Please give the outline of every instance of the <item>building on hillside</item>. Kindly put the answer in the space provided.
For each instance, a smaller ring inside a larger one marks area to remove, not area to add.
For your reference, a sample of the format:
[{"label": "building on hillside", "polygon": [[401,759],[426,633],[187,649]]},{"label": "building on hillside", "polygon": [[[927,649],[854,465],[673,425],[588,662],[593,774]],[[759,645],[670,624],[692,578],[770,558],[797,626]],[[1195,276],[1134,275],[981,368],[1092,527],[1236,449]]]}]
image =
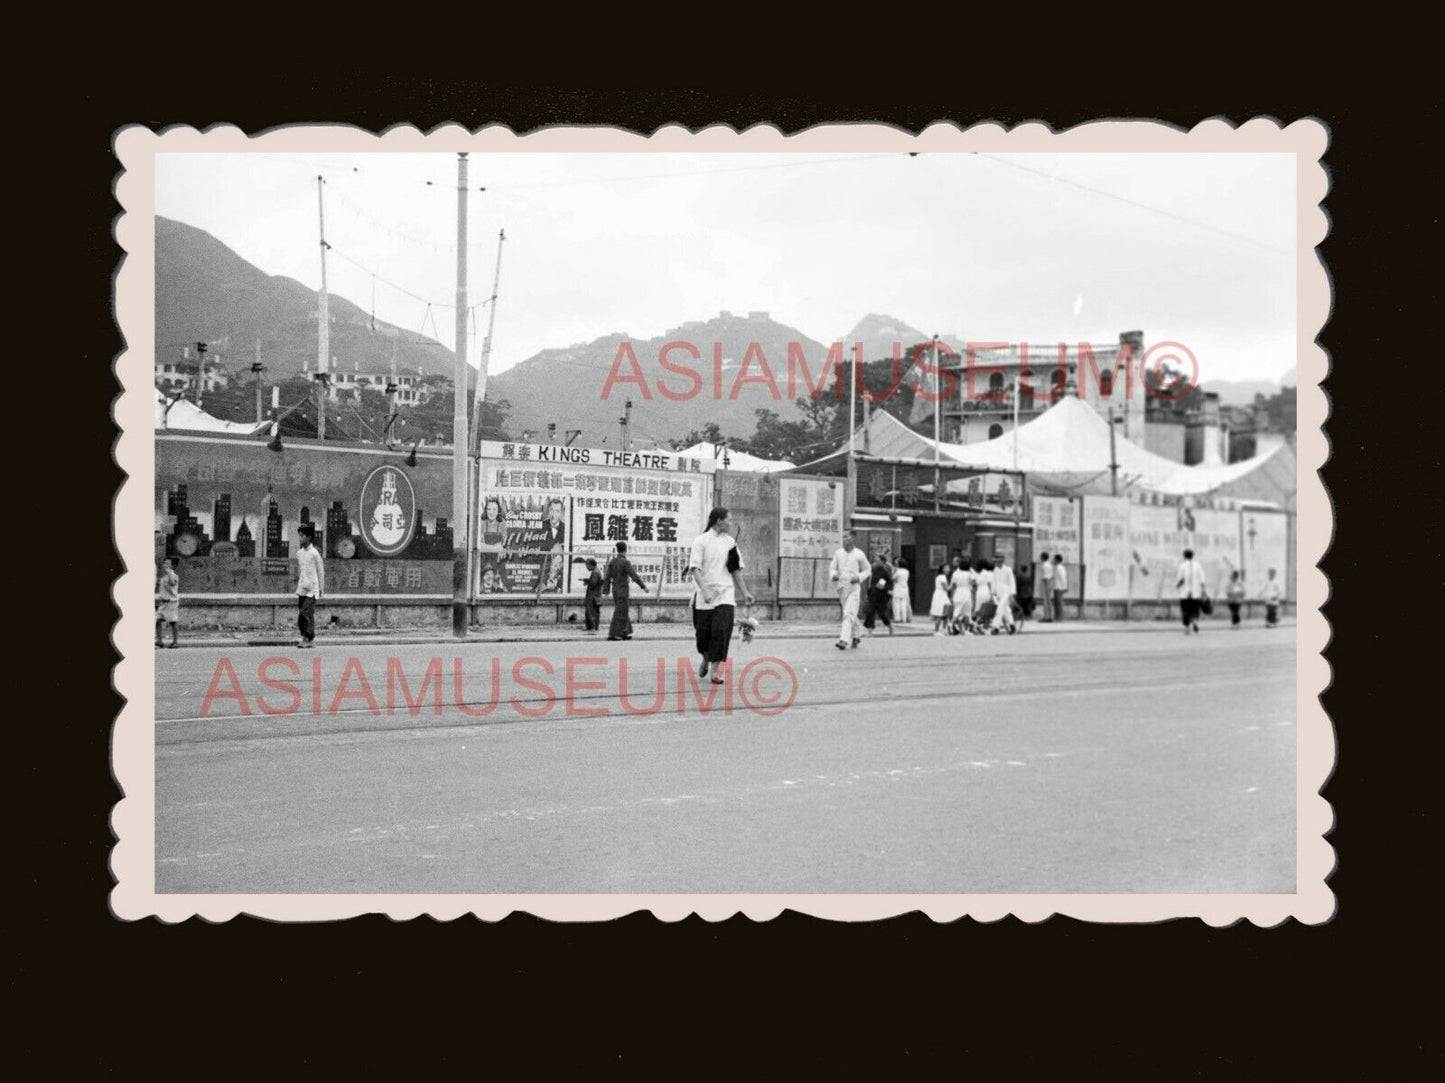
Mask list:
[{"label": "building on hillside", "polygon": [[[328,371],[329,385],[328,396],[334,402],[359,399],[361,391],[368,390],[385,394],[391,381],[390,366],[370,366],[363,372],[359,362],[354,361],[349,370],[334,357]],[[421,405],[431,397],[432,389],[422,381],[425,374],[418,369],[398,366],[395,379],[396,391],[396,405],[401,406]],[[314,374],[314,365],[303,365],[303,373]]]},{"label": "building on hillside", "polygon": [[[198,376],[198,366],[195,360],[185,359],[162,360],[157,358],[154,365],[154,386],[169,397],[193,394]],[[228,386],[231,382],[231,375],[217,363],[207,362],[202,389],[203,395]]]},{"label": "building on hillside", "polygon": [[[1112,410],[1123,436],[1142,444],[1145,440],[1146,394],[1137,374],[1143,351],[1143,331],[1123,332],[1115,344],[1018,343],[989,348],[941,350],[938,367],[952,376],[954,383],[948,401],[942,403],[940,436],[945,443],[972,444],[1000,437],[1015,428],[1035,419],[1063,396],[1078,396],[1106,419]],[[916,396],[910,422],[915,425],[931,416],[932,404],[922,396]],[[1126,359],[1132,360],[1133,378],[1126,377]],[[915,379],[922,385],[924,373],[916,372]]]}]

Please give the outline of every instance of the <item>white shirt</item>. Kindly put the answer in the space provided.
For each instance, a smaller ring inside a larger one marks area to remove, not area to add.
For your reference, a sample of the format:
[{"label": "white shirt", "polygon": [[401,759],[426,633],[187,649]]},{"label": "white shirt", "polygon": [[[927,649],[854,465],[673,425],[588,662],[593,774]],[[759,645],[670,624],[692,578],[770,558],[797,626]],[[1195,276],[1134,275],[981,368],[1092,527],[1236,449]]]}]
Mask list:
[{"label": "white shirt", "polygon": [[299,549],[297,554],[298,566],[298,580],[296,590],[296,595],[319,598],[324,580],[324,563],[314,542],[312,545]]},{"label": "white shirt", "polygon": [[1281,583],[1278,579],[1270,579],[1263,584],[1262,591],[1262,597],[1265,602],[1271,604],[1277,604],[1281,601],[1283,594]]},{"label": "white shirt", "polygon": [[[731,571],[727,568],[729,553],[736,549],[736,541],[731,535],[708,529],[693,542],[688,568],[700,570],[703,589],[696,591],[694,598],[694,608],[701,610],[711,610],[720,605],[736,605],[736,593]],[[704,592],[712,596],[712,602],[704,602]],[[740,571],[743,567],[739,553],[737,566]]]},{"label": "white shirt", "polygon": [[1068,576],[1065,565],[1061,564],[1053,565],[1053,576],[1052,589],[1056,591],[1067,591],[1068,587]]},{"label": "white shirt", "polygon": [[893,596],[902,598],[909,596],[909,580],[910,574],[907,568],[899,567],[895,572],[893,592]]},{"label": "white shirt", "polygon": [[830,579],[844,587],[856,586],[868,580],[871,574],[871,565],[862,550],[855,546],[850,550],[840,548],[835,551],[830,567]]},{"label": "white shirt", "polygon": [[1179,594],[1179,598],[1203,598],[1206,593],[1206,575],[1202,566],[1197,560],[1190,559],[1181,562],[1178,569],[1177,578]]},{"label": "white shirt", "polygon": [[1007,565],[1001,565],[994,571],[994,590],[999,599],[1012,598],[1017,592],[1016,580],[1012,568]]},{"label": "white shirt", "polygon": [[950,586],[954,596],[958,598],[960,590],[965,594],[969,594],[973,585],[976,581],[974,574],[968,569],[960,567],[953,572],[950,578]]},{"label": "white shirt", "polygon": [[1053,564],[1045,560],[1039,567],[1039,574],[1042,582],[1046,585],[1050,583],[1053,577]]}]

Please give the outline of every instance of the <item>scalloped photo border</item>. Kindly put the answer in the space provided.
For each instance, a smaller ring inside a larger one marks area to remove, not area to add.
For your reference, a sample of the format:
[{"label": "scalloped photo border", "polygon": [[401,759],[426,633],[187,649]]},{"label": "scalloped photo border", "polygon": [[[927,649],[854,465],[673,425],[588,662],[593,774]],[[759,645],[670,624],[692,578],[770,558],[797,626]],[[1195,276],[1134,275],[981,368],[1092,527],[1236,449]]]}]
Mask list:
[{"label": "scalloped photo border", "polygon": [[[1323,204],[1330,182],[1322,161],[1330,136],[1323,122],[1308,118],[1289,123],[1258,117],[1238,126],[1213,118],[1185,131],[1159,122],[1100,120],[1055,133],[1039,122],[1008,129],[996,123],[931,125],[916,135],[882,124],[821,125],[790,135],[763,124],[741,132],[718,124],[694,133],[677,125],[662,126],[650,136],[608,127],[557,127],[519,136],[500,124],[475,131],[448,124],[427,133],[404,125],[378,135],[355,127],[295,125],[250,136],[233,126],[120,129],[113,142],[120,169],[113,192],[120,209],[113,230],[120,252],[113,307],[124,345],[114,364],[122,391],[115,402],[116,460],[126,475],[114,505],[114,537],[124,570],[112,591],[120,616],[112,638],[121,657],[113,681],[124,702],[113,729],[113,771],[122,796],[112,809],[111,910],[120,920],[225,921],[241,914],[283,921],[323,921],[376,913],[402,920],[424,915],[443,921],[470,914],[492,922],[517,911],[556,921],[605,921],[642,910],[670,923],[694,914],[713,922],[741,914],[760,922],[790,910],[830,920],[867,921],[918,911],[939,922],[966,916],[987,923],[1011,915],[1030,923],[1060,915],[1096,922],[1149,922],[1193,917],[1217,927],[1245,921],[1271,927],[1292,918],[1311,925],[1331,920],[1336,902],[1328,882],[1334,867],[1332,808],[1321,793],[1333,770],[1336,748],[1332,726],[1318,699],[1332,678],[1323,653],[1331,634],[1322,612],[1330,587],[1319,566],[1334,533],[1332,507],[1319,473],[1330,453],[1325,434],[1327,353],[1316,341],[1330,313],[1331,284],[1317,249],[1330,228]],[[155,257],[155,155],[165,152],[639,152],[870,152],[890,152],[1287,153],[1296,156],[1297,370],[1298,401],[1296,890],[1293,894],[655,895],[158,894],[155,889],[155,753],[152,546],[154,428],[150,387],[153,382]]]}]

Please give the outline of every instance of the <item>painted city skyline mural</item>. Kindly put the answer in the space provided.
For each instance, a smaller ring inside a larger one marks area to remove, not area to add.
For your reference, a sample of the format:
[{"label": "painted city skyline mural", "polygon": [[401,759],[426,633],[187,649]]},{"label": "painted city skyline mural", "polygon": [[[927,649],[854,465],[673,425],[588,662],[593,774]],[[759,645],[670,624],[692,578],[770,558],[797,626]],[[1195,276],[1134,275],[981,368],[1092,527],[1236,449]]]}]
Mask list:
[{"label": "painted city skyline mural", "polygon": [[260,443],[190,437],[163,437],[156,440],[156,558],[178,557],[183,594],[278,594],[292,591],[300,526],[310,524],[315,528],[315,543],[325,559],[326,595],[445,595],[451,592],[453,525],[435,509],[450,511],[450,461],[420,456],[413,467],[397,451],[338,449],[289,444],[279,454]]}]

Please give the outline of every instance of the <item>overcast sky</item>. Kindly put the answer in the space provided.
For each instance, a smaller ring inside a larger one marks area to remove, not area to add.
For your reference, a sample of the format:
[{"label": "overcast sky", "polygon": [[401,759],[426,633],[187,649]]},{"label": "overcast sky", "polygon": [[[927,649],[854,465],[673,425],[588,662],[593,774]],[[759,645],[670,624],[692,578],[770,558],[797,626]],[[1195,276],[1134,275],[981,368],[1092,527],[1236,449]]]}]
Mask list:
[{"label": "overcast sky", "polygon": [[[927,154],[697,155],[532,153],[470,156],[470,304],[491,295],[499,228],[506,232],[491,372],[499,372],[547,347],[572,345],[618,330],[643,340],[689,320],[757,309],[825,344],[843,337],[867,312],[889,314],[920,330],[979,341],[1114,342],[1120,330],[1143,329],[1147,343],[1176,339],[1195,352],[1204,379],[1276,379],[1295,364],[1295,177],[1293,156],[1234,154]],[[162,154],[157,157],[156,213],[206,230],[262,270],[320,287],[316,175],[324,175],[329,288],[382,319],[454,344],[457,156],[249,154]],[[467,355],[477,364],[487,311],[479,307]]]}]

